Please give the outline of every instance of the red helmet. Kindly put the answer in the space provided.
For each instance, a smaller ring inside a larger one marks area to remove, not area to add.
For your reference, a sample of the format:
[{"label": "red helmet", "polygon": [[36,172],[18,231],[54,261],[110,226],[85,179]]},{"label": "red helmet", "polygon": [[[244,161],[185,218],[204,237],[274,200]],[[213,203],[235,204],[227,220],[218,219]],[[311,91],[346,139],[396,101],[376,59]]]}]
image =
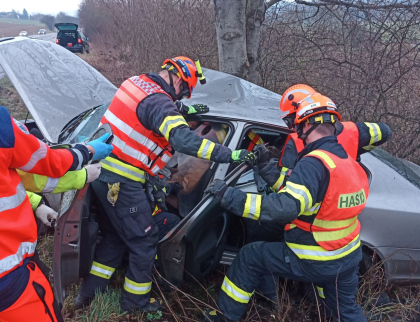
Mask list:
[{"label": "red helmet", "polygon": [[[333,123],[338,120],[341,120],[341,116],[337,109],[335,103],[329,98],[319,93],[315,93],[303,99],[300,103],[296,111],[295,126],[305,121],[309,123],[320,123],[329,122]],[[334,115],[338,117],[336,119]]]},{"label": "red helmet", "polygon": [[[172,72],[182,79],[186,84],[182,91],[183,96],[190,98],[193,91],[197,83],[197,81],[200,76],[198,69],[202,70],[201,67],[197,68],[198,67],[194,61],[188,57],[182,56],[178,56],[171,59],[166,59],[163,63],[162,69],[166,69],[170,72]],[[202,77],[202,71],[201,74]]]},{"label": "red helmet", "polygon": [[284,112],[289,112],[288,114],[295,112],[300,102],[306,97],[316,92],[313,88],[307,85],[303,84],[297,84],[288,88],[283,94],[281,98],[280,105],[280,110]]}]

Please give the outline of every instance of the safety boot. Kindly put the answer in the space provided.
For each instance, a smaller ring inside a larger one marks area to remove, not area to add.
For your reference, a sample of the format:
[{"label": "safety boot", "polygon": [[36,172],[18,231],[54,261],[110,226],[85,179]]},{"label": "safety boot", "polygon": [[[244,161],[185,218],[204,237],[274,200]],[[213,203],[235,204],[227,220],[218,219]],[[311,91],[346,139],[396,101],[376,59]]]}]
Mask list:
[{"label": "safety boot", "polygon": [[203,317],[202,322],[240,322],[238,321],[234,321],[226,318],[219,314],[218,314],[216,310],[206,309],[203,313]]},{"label": "safety boot", "polygon": [[80,309],[84,307],[89,306],[93,298],[83,296],[79,293],[76,298],[75,297],[74,303],[77,309]]},{"label": "safety boot", "polygon": [[137,311],[144,313],[151,312],[155,312],[161,310],[162,310],[162,305],[163,301],[160,299],[150,298],[150,299],[149,303],[144,306],[140,308],[134,307],[129,307],[124,303],[126,302],[121,301],[120,305],[121,309],[129,314],[131,314]]}]

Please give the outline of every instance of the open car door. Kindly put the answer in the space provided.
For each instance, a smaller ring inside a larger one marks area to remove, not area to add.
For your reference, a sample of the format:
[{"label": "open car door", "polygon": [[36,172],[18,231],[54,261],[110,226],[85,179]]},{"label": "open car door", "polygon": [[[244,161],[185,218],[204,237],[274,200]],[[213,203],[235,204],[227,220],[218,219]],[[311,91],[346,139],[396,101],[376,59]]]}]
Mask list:
[{"label": "open car door", "polygon": [[[220,202],[214,197],[210,195],[206,195],[190,213],[163,239],[159,242],[157,250],[160,270],[163,276],[168,282],[176,286],[180,286],[185,280],[192,279],[201,280],[213,272],[222,257],[225,246],[230,219],[230,215],[220,206]],[[234,186],[240,177],[248,167],[244,164],[240,164],[224,179],[229,186]]]}]

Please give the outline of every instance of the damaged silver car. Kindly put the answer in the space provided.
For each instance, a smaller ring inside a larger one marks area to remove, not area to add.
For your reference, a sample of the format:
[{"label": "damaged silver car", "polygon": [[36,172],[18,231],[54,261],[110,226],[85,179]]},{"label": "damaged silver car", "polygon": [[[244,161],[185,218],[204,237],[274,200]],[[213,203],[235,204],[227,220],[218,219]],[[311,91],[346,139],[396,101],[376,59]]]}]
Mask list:
[{"label": "damaged silver car", "polygon": [[[91,66],[62,47],[52,43],[33,39],[0,39],[0,78],[8,77],[18,92],[29,111],[33,121],[27,122],[28,128],[38,128],[44,140],[50,144],[65,144],[85,141],[94,133],[117,88]],[[171,178],[184,186],[184,190],[175,198],[167,200],[169,208],[182,218],[181,222],[158,243],[158,255],[161,272],[166,279],[175,285],[180,285],[191,278],[201,280],[210,274],[219,263],[230,264],[246,239],[242,219],[226,212],[212,196],[204,195],[205,188],[213,179],[225,179],[229,184],[245,191],[258,193],[262,188],[255,183],[253,170],[244,165],[218,164],[177,153]],[[420,283],[420,233],[420,210],[413,199],[420,195],[420,167],[408,161],[396,158],[379,148],[362,156],[361,162],[369,178],[370,192],[366,208],[359,217],[362,227],[360,235],[366,264],[375,253],[381,260],[389,283],[409,284]],[[250,142],[249,134],[254,133],[259,135],[265,143],[280,150],[290,132],[280,117],[279,104],[279,95],[231,75],[211,70],[204,70],[207,80],[207,85],[196,87],[193,98],[187,102],[208,104],[211,109],[209,114],[186,118],[191,127],[202,136],[225,145],[233,150],[247,148]],[[55,231],[53,272],[55,292],[61,304],[64,300],[67,287],[89,273],[94,251],[100,232],[96,219],[100,214],[88,185],[81,190],[68,192],[59,197],[49,196],[50,203],[59,211],[58,225]]]}]

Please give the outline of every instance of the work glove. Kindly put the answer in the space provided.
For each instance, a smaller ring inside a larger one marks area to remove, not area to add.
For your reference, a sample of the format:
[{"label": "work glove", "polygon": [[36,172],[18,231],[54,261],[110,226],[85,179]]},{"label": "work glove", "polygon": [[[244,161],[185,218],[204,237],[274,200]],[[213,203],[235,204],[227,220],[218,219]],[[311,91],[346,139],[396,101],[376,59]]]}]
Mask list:
[{"label": "work glove", "polygon": [[35,213],[36,217],[40,219],[44,225],[48,226],[49,227],[55,227],[58,215],[54,210],[44,204],[39,205],[35,211]]},{"label": "work glove", "polygon": [[153,210],[156,204],[161,210],[166,211],[168,210],[166,206],[166,201],[165,203],[166,198],[169,194],[170,188],[170,186],[165,179],[161,178],[158,176],[150,176],[148,181],[150,189],[149,198],[154,205],[152,205]]},{"label": "work glove", "polygon": [[183,115],[196,114],[201,114],[208,113],[210,109],[209,108],[207,105],[200,104],[196,104],[188,106],[180,101],[176,101],[175,103],[177,107],[179,112]]},{"label": "work glove", "polygon": [[85,169],[87,173],[87,176],[86,183],[89,183],[95,181],[99,176],[101,172],[102,163],[96,163],[95,164],[91,164],[86,166]]},{"label": "work glove", "polygon": [[107,133],[97,139],[94,140],[87,143],[88,147],[90,145],[94,150],[94,154],[91,161],[104,159],[108,156],[109,156],[113,149],[113,146],[110,144],[105,143],[105,142],[111,134]]},{"label": "work glove", "polygon": [[258,166],[259,169],[263,168],[270,160],[270,159],[274,158],[274,155],[269,149],[268,150],[264,144],[259,144],[254,147],[253,152],[256,156],[257,160],[256,162]]},{"label": "work glove", "polygon": [[232,152],[231,157],[231,163],[238,162],[245,162],[247,165],[252,166],[255,164],[256,160],[256,155],[252,152],[250,152],[244,149],[240,150],[236,150]]},{"label": "work glove", "polygon": [[228,187],[226,183],[223,180],[217,179],[212,182],[209,185],[204,192],[207,193],[211,194],[216,197],[219,201],[221,201]]}]

